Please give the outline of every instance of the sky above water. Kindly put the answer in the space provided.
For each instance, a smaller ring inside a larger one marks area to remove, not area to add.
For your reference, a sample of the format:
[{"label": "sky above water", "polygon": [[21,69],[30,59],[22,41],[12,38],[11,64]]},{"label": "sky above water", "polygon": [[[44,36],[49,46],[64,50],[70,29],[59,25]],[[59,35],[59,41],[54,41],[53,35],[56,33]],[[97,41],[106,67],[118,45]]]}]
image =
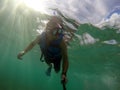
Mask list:
[{"label": "sky above water", "polygon": [[[112,26],[113,24],[116,19],[119,19],[119,20],[117,20],[118,24],[120,21],[120,4],[120,0],[18,0],[20,1],[16,0],[2,0],[4,1],[0,1],[1,2],[3,3],[0,3],[0,12],[4,11],[5,8],[9,6],[10,3],[12,5],[14,9],[21,5],[26,6],[28,6],[23,8],[25,8],[29,7],[29,8],[34,10],[38,12],[54,14],[53,10],[52,12],[47,9],[53,8],[56,8],[60,10],[65,15],[76,20],[81,23],[85,23],[98,24],[105,23],[103,22],[107,20],[106,19],[111,22],[112,20]],[[108,20],[109,19],[111,20]]]}]

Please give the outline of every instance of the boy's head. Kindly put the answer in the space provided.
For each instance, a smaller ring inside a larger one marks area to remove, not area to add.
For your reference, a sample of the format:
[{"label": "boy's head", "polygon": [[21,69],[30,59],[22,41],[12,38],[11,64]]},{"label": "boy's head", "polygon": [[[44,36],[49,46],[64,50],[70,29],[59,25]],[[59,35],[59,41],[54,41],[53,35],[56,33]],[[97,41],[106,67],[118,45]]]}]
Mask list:
[{"label": "boy's head", "polygon": [[46,30],[55,30],[57,28],[61,28],[63,23],[62,19],[60,17],[56,16],[52,16],[46,26]]}]

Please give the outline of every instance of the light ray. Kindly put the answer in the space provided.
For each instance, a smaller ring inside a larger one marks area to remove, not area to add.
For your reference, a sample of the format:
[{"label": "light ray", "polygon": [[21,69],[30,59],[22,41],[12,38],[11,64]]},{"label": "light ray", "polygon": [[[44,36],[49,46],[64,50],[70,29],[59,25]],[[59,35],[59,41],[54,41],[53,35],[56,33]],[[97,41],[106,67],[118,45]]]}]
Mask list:
[{"label": "light ray", "polygon": [[23,3],[30,8],[35,10],[36,11],[40,11],[38,12],[45,13],[46,11],[46,5],[45,0],[23,0]]}]

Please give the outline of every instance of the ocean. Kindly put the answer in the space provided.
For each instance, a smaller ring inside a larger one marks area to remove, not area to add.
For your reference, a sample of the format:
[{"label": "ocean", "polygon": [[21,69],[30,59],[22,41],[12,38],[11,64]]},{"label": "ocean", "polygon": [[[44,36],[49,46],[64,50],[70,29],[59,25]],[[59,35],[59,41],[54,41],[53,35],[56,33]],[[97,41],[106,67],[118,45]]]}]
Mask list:
[{"label": "ocean", "polygon": [[[17,54],[22,50],[33,40],[34,40],[37,35],[38,34],[36,30],[38,30],[41,24],[35,20],[37,19],[35,18],[43,18],[48,17],[43,15],[45,14],[39,16],[39,13],[36,13],[24,11],[25,13],[20,9],[15,12],[11,11],[11,8],[6,8],[4,11],[0,10],[0,90],[63,90],[63,88],[60,81],[61,73],[56,74],[53,69],[50,77],[46,76],[45,71],[47,69],[47,65],[43,62],[40,61],[40,56],[41,52],[40,51],[39,46],[36,45],[32,50],[25,55],[23,56],[23,60],[18,60],[17,58]],[[69,64],[69,68],[67,76],[68,80],[68,82],[66,85],[67,90],[120,90],[120,38],[120,34],[118,33],[118,29],[109,27],[106,27],[103,29],[98,28],[88,23],[84,23],[86,24],[80,24],[80,25],[75,33],[74,32],[75,36],[68,47]]]}]

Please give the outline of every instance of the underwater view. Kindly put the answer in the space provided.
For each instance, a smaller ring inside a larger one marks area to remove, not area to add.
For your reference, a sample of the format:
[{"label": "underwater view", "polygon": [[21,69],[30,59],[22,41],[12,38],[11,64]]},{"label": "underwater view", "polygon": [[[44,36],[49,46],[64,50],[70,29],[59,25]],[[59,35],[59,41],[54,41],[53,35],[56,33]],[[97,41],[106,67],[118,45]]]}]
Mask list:
[{"label": "underwater view", "polygon": [[118,0],[108,1],[110,0],[91,0],[93,1],[87,0],[0,0],[0,90],[64,90],[61,81],[61,71],[56,74],[54,70],[51,71],[51,76],[47,76],[45,73],[47,66],[45,62],[40,61],[41,52],[38,44],[32,50],[22,57],[22,61],[17,58],[18,53],[24,49],[31,41],[35,39],[37,35],[44,31],[46,24],[51,16],[57,16],[61,17],[66,27],[69,27],[73,31],[65,31],[67,39],[71,38],[68,44],[68,50],[69,66],[67,74],[67,78],[68,80],[66,84],[65,83],[66,90],[120,90],[120,1]]}]

